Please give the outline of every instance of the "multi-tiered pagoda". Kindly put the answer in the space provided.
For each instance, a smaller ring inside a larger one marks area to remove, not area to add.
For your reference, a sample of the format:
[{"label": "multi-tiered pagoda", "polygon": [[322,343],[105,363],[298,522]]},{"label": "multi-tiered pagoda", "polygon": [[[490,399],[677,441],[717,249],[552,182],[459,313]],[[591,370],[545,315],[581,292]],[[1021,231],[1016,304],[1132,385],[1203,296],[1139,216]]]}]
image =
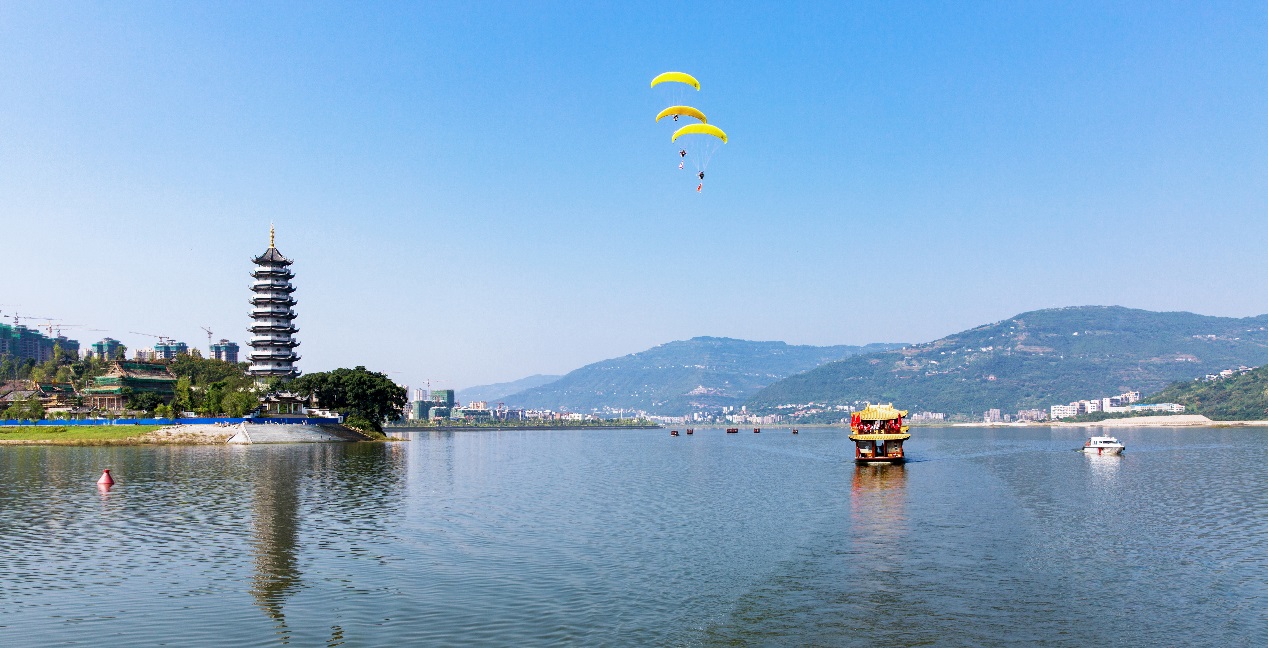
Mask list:
[{"label": "multi-tiered pagoda", "polygon": [[270,247],[262,254],[252,259],[256,266],[252,274],[254,281],[251,287],[253,294],[251,315],[253,323],[249,330],[252,336],[248,345],[253,349],[249,355],[251,363],[248,373],[260,381],[273,377],[288,379],[298,376],[300,372],[293,364],[301,358],[293,351],[300,343],[291,336],[299,330],[293,324],[296,314],[292,307],[297,303],[292,294],[295,290],[290,281],[294,275],[288,266],[293,264],[274,247],[274,228],[270,227]]}]

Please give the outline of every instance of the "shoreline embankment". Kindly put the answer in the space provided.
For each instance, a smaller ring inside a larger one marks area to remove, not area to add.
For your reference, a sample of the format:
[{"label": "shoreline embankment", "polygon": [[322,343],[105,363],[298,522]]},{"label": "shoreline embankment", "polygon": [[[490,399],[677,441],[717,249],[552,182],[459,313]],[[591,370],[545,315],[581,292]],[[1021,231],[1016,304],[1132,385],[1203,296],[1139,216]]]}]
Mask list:
[{"label": "shoreline embankment", "polygon": [[1191,414],[1163,415],[1105,419],[1100,421],[1072,422],[1053,421],[1031,422],[988,423],[984,422],[964,423],[953,423],[950,427],[1051,427],[1055,428],[1130,427],[1200,427],[1204,428],[1233,427],[1268,427],[1268,420],[1238,420],[1234,421],[1214,420],[1203,415]]},{"label": "shoreline embankment", "polygon": [[662,429],[664,425],[612,425],[608,426],[594,425],[539,425],[511,426],[391,426],[383,428],[385,433],[398,432],[462,431],[496,431],[569,430],[583,430]]},{"label": "shoreline embankment", "polygon": [[389,440],[386,436],[367,433],[339,424],[258,424],[244,423],[228,424],[211,424],[145,425],[55,426],[34,426],[0,427],[0,445],[207,445],[379,441]]}]

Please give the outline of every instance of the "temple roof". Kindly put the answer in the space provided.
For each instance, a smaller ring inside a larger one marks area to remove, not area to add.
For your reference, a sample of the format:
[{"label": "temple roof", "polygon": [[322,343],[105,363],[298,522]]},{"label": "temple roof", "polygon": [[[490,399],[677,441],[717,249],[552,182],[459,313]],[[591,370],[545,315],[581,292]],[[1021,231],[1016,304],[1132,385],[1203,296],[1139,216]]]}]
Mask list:
[{"label": "temple roof", "polygon": [[274,247],[270,247],[262,254],[254,258],[253,262],[259,264],[265,263],[285,266],[289,265],[293,262],[284,256]]},{"label": "temple roof", "polygon": [[907,416],[908,412],[905,410],[898,410],[890,404],[869,404],[865,408],[857,412],[858,417],[862,420],[869,421],[875,421],[892,420]]},{"label": "temple roof", "polygon": [[74,386],[70,383],[40,382],[37,385],[37,391],[42,395],[51,395],[55,394],[72,395],[76,394]]}]

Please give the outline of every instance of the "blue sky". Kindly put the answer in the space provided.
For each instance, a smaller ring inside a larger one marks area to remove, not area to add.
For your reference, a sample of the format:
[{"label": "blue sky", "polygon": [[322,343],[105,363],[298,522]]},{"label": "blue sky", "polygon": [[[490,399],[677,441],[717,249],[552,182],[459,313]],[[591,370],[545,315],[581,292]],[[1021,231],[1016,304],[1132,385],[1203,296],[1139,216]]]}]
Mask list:
[{"label": "blue sky", "polygon": [[[308,372],[361,363],[408,384],[458,387],[552,372],[699,334],[823,344],[926,340],[1035,308],[1099,303],[1239,316],[1268,312],[1263,243],[1268,232],[1268,6],[1263,3],[694,3],[643,4],[5,3],[0,11],[0,311],[61,318],[84,343],[109,334],[136,347],[151,342],[129,330],[169,335],[203,347],[202,325],[239,342],[246,337],[249,258],[266,248],[269,222],[277,223],[279,249],[296,260],[302,368]],[[677,167],[670,125],[651,122],[663,99],[647,82],[665,69],[691,72],[703,85],[690,99],[731,136],[711,163],[704,193]]]}]

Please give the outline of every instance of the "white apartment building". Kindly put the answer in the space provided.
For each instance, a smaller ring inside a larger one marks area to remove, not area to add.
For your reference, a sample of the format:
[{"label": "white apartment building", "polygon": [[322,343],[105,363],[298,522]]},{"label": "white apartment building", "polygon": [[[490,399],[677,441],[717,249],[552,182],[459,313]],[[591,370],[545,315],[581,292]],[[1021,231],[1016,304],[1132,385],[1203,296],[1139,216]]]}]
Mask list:
[{"label": "white apartment building", "polygon": [[1054,405],[1050,406],[1049,418],[1053,420],[1069,417],[1077,416],[1079,413],[1079,406],[1076,402],[1075,404],[1065,405]]},{"label": "white apartment building", "polygon": [[1132,405],[1124,409],[1128,411],[1149,411],[1173,413],[1183,413],[1186,408],[1184,405],[1175,403],[1160,403],[1158,404],[1136,405]]}]

